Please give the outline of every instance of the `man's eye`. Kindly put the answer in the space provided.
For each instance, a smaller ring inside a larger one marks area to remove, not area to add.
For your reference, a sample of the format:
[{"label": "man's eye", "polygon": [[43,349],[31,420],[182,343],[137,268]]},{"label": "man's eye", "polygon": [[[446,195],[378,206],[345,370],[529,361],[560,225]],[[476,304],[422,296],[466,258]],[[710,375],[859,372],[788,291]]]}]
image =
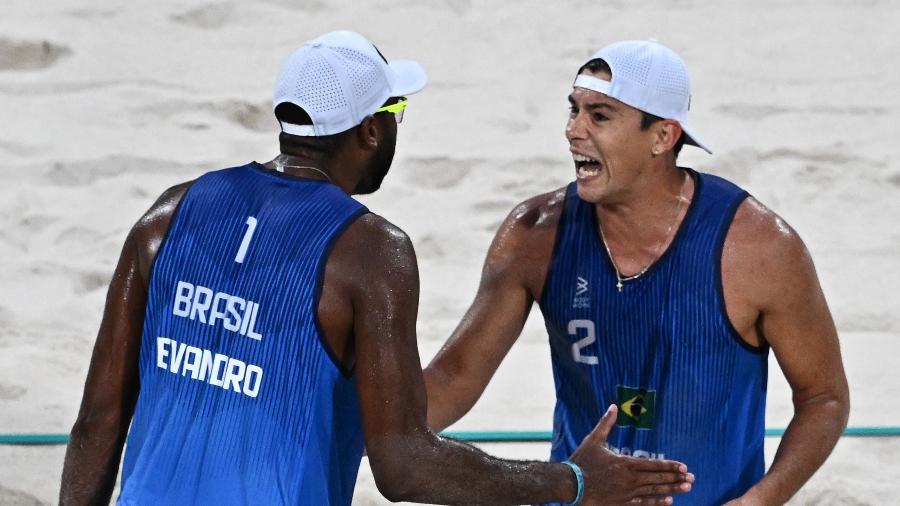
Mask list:
[{"label": "man's eye", "polygon": [[578,111],[577,107],[573,106],[569,106],[569,113],[572,115],[574,115],[578,113]]},{"label": "man's eye", "polygon": [[592,115],[594,120],[599,122],[608,120],[608,117],[600,113],[595,113]]}]

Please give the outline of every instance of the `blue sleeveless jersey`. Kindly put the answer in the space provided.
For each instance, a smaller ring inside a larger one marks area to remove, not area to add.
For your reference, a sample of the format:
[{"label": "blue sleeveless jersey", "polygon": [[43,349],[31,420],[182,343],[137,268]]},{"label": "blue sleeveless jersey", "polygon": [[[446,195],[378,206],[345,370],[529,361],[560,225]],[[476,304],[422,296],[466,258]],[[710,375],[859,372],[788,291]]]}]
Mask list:
[{"label": "blue sleeveless jersey", "polygon": [[359,407],[354,380],[338,366],[323,339],[316,315],[327,254],[339,235],[365,208],[331,183],[293,178],[270,172],[254,162],[246,166],[213,172],[198,178],[184,195],[153,266],[140,351],[140,391],[126,447],[119,504],[124,505],[300,505],[350,505],[363,448]]},{"label": "blue sleeveless jersey", "polygon": [[607,442],[614,452],[642,457],[672,459],[684,462],[697,479],[690,493],[674,497],[677,504],[717,505],[741,495],[764,475],[764,417],[767,380],[767,348],[754,349],[743,342],[726,315],[721,278],[721,256],[725,236],[738,207],[748,194],[722,178],[690,171],[695,183],[694,197],[670,247],[640,278],[624,282],[621,293],[617,288],[616,272],[598,233],[595,205],[579,199],[574,182],[568,188],[541,305],[549,335],[557,400],[554,416],[552,460],[564,460],[594,427],[610,404],[618,404],[620,414]]}]

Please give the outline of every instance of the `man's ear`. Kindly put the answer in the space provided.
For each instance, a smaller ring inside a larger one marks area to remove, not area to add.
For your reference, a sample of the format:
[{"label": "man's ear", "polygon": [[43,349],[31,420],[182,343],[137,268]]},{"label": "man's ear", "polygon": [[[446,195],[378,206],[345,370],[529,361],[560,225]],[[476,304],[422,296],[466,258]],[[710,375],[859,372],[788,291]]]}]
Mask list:
[{"label": "man's ear", "polygon": [[377,150],[380,141],[381,133],[378,123],[374,116],[368,115],[361,123],[357,131],[357,141],[362,149],[371,150]]},{"label": "man's ear", "polygon": [[654,141],[651,147],[651,151],[654,156],[673,150],[682,133],[682,128],[678,122],[670,119],[665,119],[655,123],[653,127],[655,131]]}]

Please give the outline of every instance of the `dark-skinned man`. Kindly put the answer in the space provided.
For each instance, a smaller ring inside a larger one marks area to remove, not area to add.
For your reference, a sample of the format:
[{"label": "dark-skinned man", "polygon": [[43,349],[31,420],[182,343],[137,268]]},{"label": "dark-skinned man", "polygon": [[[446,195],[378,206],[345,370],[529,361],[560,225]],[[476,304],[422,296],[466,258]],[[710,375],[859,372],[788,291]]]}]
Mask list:
[{"label": "dark-skinned man", "polygon": [[688,491],[693,478],[680,462],[650,462],[614,455],[602,446],[616,416],[614,407],[565,464],[494,459],[468,444],[437,436],[427,428],[425,388],[416,345],[415,328],[419,289],[416,258],[408,236],[349,196],[377,191],[390,166],[407,95],[421,90],[427,78],[418,63],[387,60],[360,34],[342,30],[312,40],[288,59],[279,75],[274,104],[282,129],[281,152],[273,161],[211,172],[166,191],[130,231],[113,277],[78,416],[66,455],[60,499],[63,504],[107,504],[114,486],[123,443],[127,440],[118,505],[269,504],[350,505],[364,443],[378,488],[388,499],[437,503],[496,504],[561,501],[592,503],[670,504],[671,494]]},{"label": "dark-skinned man", "polygon": [[[535,197],[517,206],[501,226],[488,253],[478,294],[464,318],[425,372],[431,428],[443,429],[470,410],[520,333],[533,302],[539,302],[549,336],[557,397],[551,461],[564,459],[589,432],[611,402],[620,407],[608,444],[614,452],[648,458],[672,458],[686,463],[698,478],[690,494],[676,497],[675,503],[703,505],[736,504],[772,505],[786,502],[827,458],[845,426],[850,405],[836,331],[811,260],[802,240],[782,219],[738,187],[720,178],[676,166],[676,157],[683,144],[705,147],[685,122],[691,98],[686,65],[673,51],[652,40],[619,42],[602,49],[578,71],[570,97],[570,113],[565,131],[574,163],[576,181],[564,188]],[[764,474],[763,442],[768,351],[771,347],[793,391],[795,413],[769,471]]]}]

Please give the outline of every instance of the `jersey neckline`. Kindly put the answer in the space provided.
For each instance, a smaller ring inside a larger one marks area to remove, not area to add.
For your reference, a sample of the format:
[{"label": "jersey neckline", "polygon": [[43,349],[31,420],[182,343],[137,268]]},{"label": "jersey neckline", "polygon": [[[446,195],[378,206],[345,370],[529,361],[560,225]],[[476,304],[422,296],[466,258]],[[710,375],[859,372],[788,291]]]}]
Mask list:
[{"label": "jersey neckline", "polygon": [[[673,239],[665,249],[640,276],[626,280],[623,275],[622,292],[634,282],[651,277],[652,273],[664,262],[679,243],[684,232],[695,211],[703,186],[703,180],[699,173],[688,167],[677,167],[687,172],[694,182],[694,191],[690,202],[683,218],[679,224]],[[605,266],[615,272],[617,268],[604,245],[600,236],[598,220],[594,204],[582,201],[591,206],[590,217],[593,228],[592,236],[597,247],[601,251],[600,255],[605,261]]]},{"label": "jersey neckline", "polygon": [[276,171],[268,168],[264,165],[254,160],[248,164],[249,167],[262,175],[269,176],[288,181],[303,183],[316,183],[329,184],[337,186],[333,182],[325,180],[292,175]]}]

